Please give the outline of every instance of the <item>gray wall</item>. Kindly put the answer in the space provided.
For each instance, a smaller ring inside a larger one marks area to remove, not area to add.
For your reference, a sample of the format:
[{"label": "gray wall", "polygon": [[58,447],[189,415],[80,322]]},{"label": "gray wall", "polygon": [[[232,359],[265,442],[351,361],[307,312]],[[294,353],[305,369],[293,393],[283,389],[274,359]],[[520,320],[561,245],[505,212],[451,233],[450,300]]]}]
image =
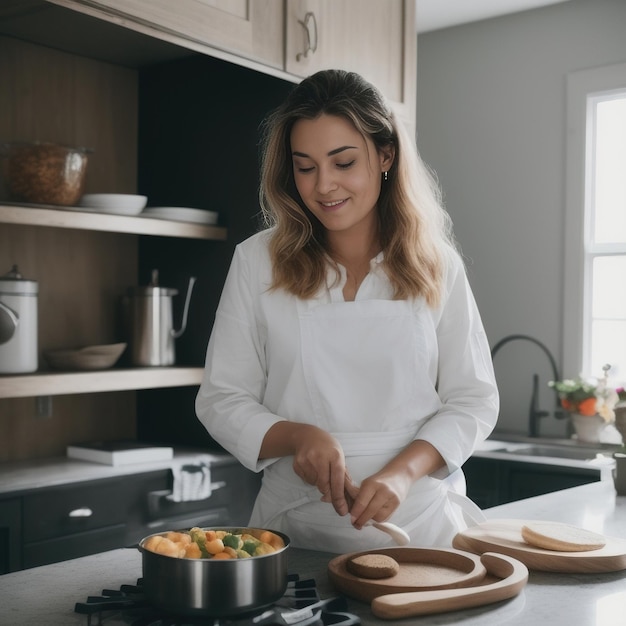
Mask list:
[{"label": "gray wall", "polygon": [[[566,77],[569,72],[626,61],[626,0],[571,0],[565,3],[419,35],[418,42],[417,142],[424,160],[437,172],[453,222],[491,345],[506,335],[517,333],[529,334],[546,344],[562,369],[562,338],[566,127]],[[534,344],[517,341],[504,346],[494,359],[501,395],[502,407],[497,430],[526,433],[533,372],[540,374],[541,409],[553,409],[554,399],[546,383],[552,378],[547,359]],[[566,423],[549,418],[542,421],[542,434],[553,436],[566,435]],[[565,370],[564,376],[573,377],[579,372]]]}]

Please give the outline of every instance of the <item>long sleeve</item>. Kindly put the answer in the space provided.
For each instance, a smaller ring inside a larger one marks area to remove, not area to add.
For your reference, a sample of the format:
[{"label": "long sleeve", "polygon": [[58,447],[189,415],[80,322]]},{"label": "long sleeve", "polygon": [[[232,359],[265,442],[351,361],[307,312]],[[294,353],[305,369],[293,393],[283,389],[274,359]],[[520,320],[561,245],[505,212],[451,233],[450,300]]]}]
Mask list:
[{"label": "long sleeve", "polygon": [[448,471],[452,472],[464,463],[478,444],[490,434],[496,424],[499,408],[499,397],[488,342],[476,304],[460,258],[454,255],[446,282],[446,289],[440,309],[434,312],[438,347],[438,359],[436,387],[443,406],[421,427],[417,438],[427,440],[437,448],[446,461]]},{"label": "long sleeve", "polygon": [[[262,326],[258,323],[258,291],[268,286],[259,286],[251,277],[251,270],[258,270],[258,264],[269,265],[263,258],[249,258],[241,247],[237,246],[223,290],[207,351],[204,376],[196,400],[197,415],[212,437],[249,469],[259,471],[273,460],[258,461],[260,447],[267,430],[280,419],[262,404],[265,391],[267,366]],[[259,245],[247,250],[254,252],[265,252]]]}]

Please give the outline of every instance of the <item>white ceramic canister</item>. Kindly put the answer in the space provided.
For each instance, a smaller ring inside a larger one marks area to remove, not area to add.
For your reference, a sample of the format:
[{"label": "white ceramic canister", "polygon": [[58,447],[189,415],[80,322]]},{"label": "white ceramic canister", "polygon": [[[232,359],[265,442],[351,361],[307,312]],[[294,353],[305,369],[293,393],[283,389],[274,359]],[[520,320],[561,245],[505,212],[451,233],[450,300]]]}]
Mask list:
[{"label": "white ceramic canister", "polygon": [[20,274],[15,264],[10,272],[0,277],[0,374],[32,373],[38,369],[38,283],[33,280],[24,279]]}]

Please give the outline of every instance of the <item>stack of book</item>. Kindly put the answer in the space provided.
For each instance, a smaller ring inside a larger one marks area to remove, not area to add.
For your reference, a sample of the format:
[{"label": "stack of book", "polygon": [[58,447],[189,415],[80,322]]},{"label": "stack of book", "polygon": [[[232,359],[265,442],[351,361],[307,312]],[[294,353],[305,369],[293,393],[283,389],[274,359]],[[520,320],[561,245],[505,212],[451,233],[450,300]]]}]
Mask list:
[{"label": "stack of book", "polygon": [[173,447],[157,445],[129,440],[119,440],[117,441],[102,441],[74,444],[67,447],[67,458],[79,459],[107,465],[116,466],[138,463],[151,462],[169,460],[173,458]]}]

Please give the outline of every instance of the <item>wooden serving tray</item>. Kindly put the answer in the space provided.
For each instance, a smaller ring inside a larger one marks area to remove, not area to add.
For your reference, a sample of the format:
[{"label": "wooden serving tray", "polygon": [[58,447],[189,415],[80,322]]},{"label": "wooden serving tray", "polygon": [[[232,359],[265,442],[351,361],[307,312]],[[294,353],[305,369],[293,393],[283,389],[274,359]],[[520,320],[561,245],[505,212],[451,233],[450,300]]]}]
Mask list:
[{"label": "wooden serving tray", "polygon": [[481,561],[487,570],[487,577],[477,586],[454,589],[388,594],[374,599],[371,605],[372,613],[379,618],[393,620],[422,615],[447,612],[485,605],[509,599],[519,594],[528,581],[528,568],[517,560],[502,554],[486,553],[481,556]]},{"label": "wooden serving tray", "polygon": [[[355,599],[371,603],[372,613],[381,619],[399,619],[413,616],[451,611],[488,604],[514,597],[524,588],[528,578],[528,569],[523,563],[505,555],[488,553],[478,557],[470,553],[452,549],[391,548],[347,554],[337,557],[330,561],[328,567],[329,580],[337,590]],[[375,554],[389,555],[399,563],[400,571],[396,576],[385,579],[368,579],[355,576],[348,571],[345,565],[348,559],[365,554]]]},{"label": "wooden serving tray", "polygon": [[507,519],[500,520],[490,520],[471,527],[457,534],[453,541],[453,546],[458,549],[476,553],[495,552],[510,556],[522,562],[531,570],[566,573],[592,573],[620,571],[626,569],[626,540],[617,538],[605,537],[607,543],[602,549],[580,552],[562,552],[537,548],[525,542],[521,534],[522,525],[532,524],[532,521]]},{"label": "wooden serving tray", "polygon": [[[435,549],[404,547],[397,547],[359,552],[342,555],[331,560],[328,565],[328,575],[330,581],[336,589],[351,597],[364,602],[370,602],[376,597],[387,594],[403,592],[448,589],[470,586],[483,580],[487,573],[485,566],[481,563],[480,557],[474,554],[451,549]],[[392,577],[381,579],[372,579],[356,576],[347,570],[346,564],[349,559],[366,554],[382,554],[390,556],[397,561],[400,567],[399,573]]]}]

